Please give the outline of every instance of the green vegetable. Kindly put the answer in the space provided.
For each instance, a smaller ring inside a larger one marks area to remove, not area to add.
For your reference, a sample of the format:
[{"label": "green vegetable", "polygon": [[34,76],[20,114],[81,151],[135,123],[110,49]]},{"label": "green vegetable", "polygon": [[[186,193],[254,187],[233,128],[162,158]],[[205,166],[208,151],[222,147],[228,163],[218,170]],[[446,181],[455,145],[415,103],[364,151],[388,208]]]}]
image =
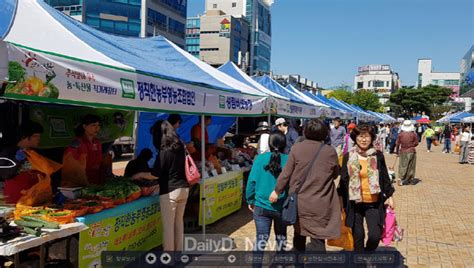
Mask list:
[{"label": "green vegetable", "polygon": [[38,227],[34,229],[29,227],[23,227],[23,229],[26,233],[34,235],[38,237],[41,236],[41,228]]},{"label": "green vegetable", "polygon": [[41,219],[36,217],[30,216],[22,216],[21,218],[26,221],[34,221],[45,224],[44,225],[44,228],[51,229],[60,229],[59,224],[52,222]]},{"label": "green vegetable", "polygon": [[25,78],[26,71],[19,63],[14,61],[10,61],[8,65],[8,75],[9,81],[16,81],[17,83],[24,82]]},{"label": "green vegetable", "polygon": [[47,87],[40,95],[40,96],[50,98],[58,98],[59,94],[59,90],[57,88],[54,84],[49,83],[45,85]]},{"label": "green vegetable", "polygon": [[83,205],[87,206],[92,207],[94,206],[98,206],[100,204],[98,202],[92,201],[90,202],[88,202]]},{"label": "green vegetable", "polygon": [[33,221],[16,220],[13,222],[19,226],[32,228],[43,227],[44,225],[45,224],[41,223],[34,221]]},{"label": "green vegetable", "polygon": [[66,216],[70,213],[64,212],[59,212],[61,213],[56,213],[50,214],[50,216],[55,217]]}]

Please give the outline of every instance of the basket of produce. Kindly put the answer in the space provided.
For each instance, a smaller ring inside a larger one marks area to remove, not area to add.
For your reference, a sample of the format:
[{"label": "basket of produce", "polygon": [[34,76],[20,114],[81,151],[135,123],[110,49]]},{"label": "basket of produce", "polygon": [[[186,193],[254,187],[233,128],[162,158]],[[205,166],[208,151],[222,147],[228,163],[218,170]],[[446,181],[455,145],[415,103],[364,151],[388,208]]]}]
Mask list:
[{"label": "basket of produce", "polygon": [[66,224],[74,222],[75,221],[76,213],[70,210],[59,210],[61,211],[56,211],[43,216],[43,219],[61,224]]},{"label": "basket of produce", "polygon": [[91,201],[84,203],[84,206],[88,208],[88,213],[90,214],[94,214],[99,212],[103,210],[104,208],[100,202],[101,201]]},{"label": "basket of produce", "polygon": [[74,217],[80,217],[85,215],[88,213],[89,207],[84,206],[82,205],[70,204],[66,204],[65,207],[65,209],[71,210],[74,215]]}]

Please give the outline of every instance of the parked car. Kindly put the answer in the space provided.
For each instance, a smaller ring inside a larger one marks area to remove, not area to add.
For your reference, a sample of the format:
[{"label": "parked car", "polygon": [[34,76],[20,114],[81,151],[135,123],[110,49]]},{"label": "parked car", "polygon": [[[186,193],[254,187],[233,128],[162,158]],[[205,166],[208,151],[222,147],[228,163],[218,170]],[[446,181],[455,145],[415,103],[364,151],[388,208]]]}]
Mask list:
[{"label": "parked car", "polygon": [[120,137],[114,141],[113,146],[112,144],[113,156],[113,160],[122,156],[122,154],[129,153],[134,153],[135,144],[133,137],[129,137],[125,136],[124,137]]}]

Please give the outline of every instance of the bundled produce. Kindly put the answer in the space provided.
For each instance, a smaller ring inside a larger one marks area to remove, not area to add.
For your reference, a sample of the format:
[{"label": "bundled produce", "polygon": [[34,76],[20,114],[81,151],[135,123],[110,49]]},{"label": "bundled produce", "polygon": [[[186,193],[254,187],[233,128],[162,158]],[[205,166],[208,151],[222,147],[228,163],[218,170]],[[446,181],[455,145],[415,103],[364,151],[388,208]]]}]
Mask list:
[{"label": "bundled produce", "polygon": [[[25,220],[24,216],[25,217],[32,217],[38,220],[46,222],[54,223],[55,225],[60,224],[65,224],[69,223],[74,222],[76,216],[74,212],[70,210],[62,209],[57,209],[41,207],[26,207],[22,206],[24,207],[19,207],[15,210],[14,214],[15,222],[19,220]],[[35,220],[30,218],[26,218],[30,220]],[[48,226],[53,226],[52,224]]]},{"label": "bundled produce", "polygon": [[126,202],[130,202],[138,199],[141,195],[141,191],[140,187],[133,183],[131,179],[123,177],[115,179],[109,181],[103,186],[90,186],[86,187],[81,190],[81,196],[85,198],[96,198],[100,200],[104,201],[104,207],[111,207],[110,203],[105,202],[108,201],[112,201],[116,205],[122,204]]}]

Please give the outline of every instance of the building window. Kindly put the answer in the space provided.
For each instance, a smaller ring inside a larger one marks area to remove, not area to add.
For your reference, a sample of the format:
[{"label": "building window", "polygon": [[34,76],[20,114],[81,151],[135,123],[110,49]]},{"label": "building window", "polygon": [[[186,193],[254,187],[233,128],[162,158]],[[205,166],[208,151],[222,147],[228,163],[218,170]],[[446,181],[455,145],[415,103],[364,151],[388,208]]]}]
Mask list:
[{"label": "building window", "polygon": [[418,76],[418,87],[421,87],[422,85],[422,73],[419,73]]},{"label": "building window", "polygon": [[201,48],[200,51],[219,51],[219,48]]},{"label": "building window", "polygon": [[371,87],[371,81],[368,81],[368,87]]},{"label": "building window", "polygon": [[386,81],[386,87],[389,87],[390,82],[388,81]]},{"label": "building window", "polygon": [[232,5],[232,7],[237,7],[237,3],[235,2],[233,2]]},{"label": "building window", "polygon": [[384,81],[376,80],[375,80],[373,84],[374,87],[384,87],[384,83],[385,85]]},{"label": "building window", "polygon": [[217,9],[217,4],[213,4],[213,8],[216,9]]},{"label": "building window", "polygon": [[357,89],[362,89],[363,87],[363,82],[357,82]]}]

